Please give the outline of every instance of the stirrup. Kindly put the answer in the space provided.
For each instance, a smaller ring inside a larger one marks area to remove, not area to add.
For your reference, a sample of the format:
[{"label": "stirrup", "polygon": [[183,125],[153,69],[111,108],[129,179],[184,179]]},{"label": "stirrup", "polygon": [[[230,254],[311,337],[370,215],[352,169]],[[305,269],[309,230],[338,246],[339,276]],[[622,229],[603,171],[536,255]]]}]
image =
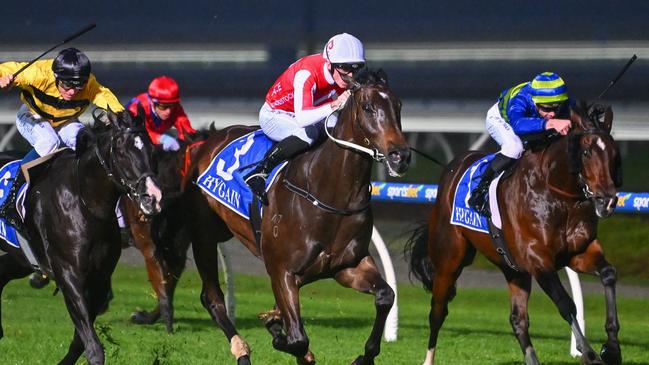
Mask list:
[{"label": "stirrup", "polygon": [[249,185],[249,181],[254,178],[259,177],[263,179],[264,182],[264,184],[268,176],[268,174],[263,172],[257,172],[249,175],[244,178],[244,182]]}]

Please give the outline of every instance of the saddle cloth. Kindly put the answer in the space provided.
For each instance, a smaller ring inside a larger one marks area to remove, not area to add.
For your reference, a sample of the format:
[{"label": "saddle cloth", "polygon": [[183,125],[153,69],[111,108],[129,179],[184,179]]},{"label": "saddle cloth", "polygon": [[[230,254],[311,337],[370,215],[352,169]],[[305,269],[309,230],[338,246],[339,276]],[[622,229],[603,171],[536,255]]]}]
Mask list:
[{"label": "saddle cloth", "polygon": [[[471,193],[481,180],[481,177],[489,163],[494,158],[495,154],[491,154],[474,162],[464,173],[457,186],[453,200],[453,209],[450,224],[462,226],[479,232],[489,233],[487,218],[477,212],[469,206],[468,202]],[[502,229],[496,191],[497,185],[502,175],[502,173],[490,183],[488,196],[492,218],[491,219],[495,226]]]},{"label": "saddle cloth", "polygon": [[[267,151],[276,143],[271,140],[260,130],[256,130],[241,137],[231,142],[216,155],[206,170],[197,179],[198,186],[209,195],[244,218],[249,219],[250,215],[249,206],[252,201],[253,194],[244,180],[244,176],[253,169],[256,164],[263,159]],[[275,180],[276,176],[288,162],[284,162],[273,169],[266,181],[266,192]]]},{"label": "saddle cloth", "polygon": [[[22,161],[23,160],[16,160],[6,164],[0,168],[0,205],[7,199],[8,193],[13,183],[13,179],[17,174]],[[17,237],[15,228],[7,223],[4,218],[0,217],[0,238],[5,240],[10,245],[17,248],[21,248]],[[23,220],[25,216],[24,199],[25,192],[27,191],[28,184],[24,183],[19,190],[17,202],[17,208]]]}]

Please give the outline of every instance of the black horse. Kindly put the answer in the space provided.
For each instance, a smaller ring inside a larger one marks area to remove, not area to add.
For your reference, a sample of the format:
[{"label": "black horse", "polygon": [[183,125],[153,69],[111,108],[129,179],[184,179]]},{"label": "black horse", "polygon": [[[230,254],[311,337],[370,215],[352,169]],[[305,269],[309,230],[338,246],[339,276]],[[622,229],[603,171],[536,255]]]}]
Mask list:
[{"label": "black horse", "polygon": [[[119,258],[121,249],[119,229],[116,221],[115,206],[120,195],[125,194],[135,201],[146,215],[160,212],[161,191],[155,181],[151,160],[153,147],[141,119],[132,119],[128,112],[113,113],[107,112],[97,116],[93,127],[81,130],[77,138],[76,152],[62,151],[49,161],[30,170],[31,185],[25,200],[26,211],[25,232],[30,239],[30,245],[44,272],[56,282],[64,297],[67,309],[75,326],[74,336],[67,353],[59,364],[74,364],[84,351],[89,364],[104,364],[104,352],[94,327],[95,316],[107,308],[112,274]],[[2,241],[1,248],[10,253],[0,257],[0,292],[9,281],[27,276],[33,271],[21,252]]]}]

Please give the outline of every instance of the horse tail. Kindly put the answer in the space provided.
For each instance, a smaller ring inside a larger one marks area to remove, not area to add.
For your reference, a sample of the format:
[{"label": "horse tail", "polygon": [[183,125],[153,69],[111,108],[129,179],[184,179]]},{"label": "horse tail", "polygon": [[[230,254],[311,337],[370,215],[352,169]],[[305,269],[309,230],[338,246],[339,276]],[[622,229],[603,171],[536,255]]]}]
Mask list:
[{"label": "horse tail", "polygon": [[409,264],[409,273],[410,277],[414,276],[416,278],[422,283],[425,290],[430,292],[432,287],[435,270],[428,256],[428,224],[423,224],[414,230],[411,236],[405,244],[404,254]]}]

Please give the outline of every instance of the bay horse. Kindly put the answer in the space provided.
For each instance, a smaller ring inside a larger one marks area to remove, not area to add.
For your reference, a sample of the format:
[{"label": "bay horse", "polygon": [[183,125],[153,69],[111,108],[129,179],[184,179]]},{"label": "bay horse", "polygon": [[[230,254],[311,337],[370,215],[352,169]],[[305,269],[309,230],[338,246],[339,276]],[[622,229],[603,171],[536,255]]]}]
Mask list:
[{"label": "bay horse", "polygon": [[[352,95],[342,111],[330,137],[316,147],[290,161],[277,178],[278,183],[270,188],[268,195],[270,204],[262,210],[260,248],[256,243],[249,221],[207,195],[193,183],[218,152],[230,142],[257,128],[234,126],[221,130],[209,137],[199,149],[184,182],[186,186],[184,197],[195,262],[202,280],[201,302],[224,333],[231,345],[231,351],[239,364],[250,364],[250,350],[227,315],[223,292],[219,286],[217,244],[235,236],[256,256],[263,261],[271,280],[276,309],[266,316],[265,324],[272,336],[273,347],[296,357],[298,363],[311,364],[315,362],[300,313],[299,290],[304,285],[323,278],[333,278],[341,285],[375,295],[376,315],[371,333],[365,345],[365,352],[354,360],[353,364],[372,364],[380,351],[380,341],[386,318],[394,300],[394,292],[382,277],[368,249],[372,233],[373,219],[370,203],[371,154],[386,164],[392,176],[401,176],[409,166],[410,150],[402,132],[400,119],[401,101],[389,87],[384,71],[365,70],[352,79]],[[314,200],[317,204],[289,190],[288,181]]]},{"label": "bay horse", "polygon": [[[54,280],[63,295],[67,309],[75,327],[74,336],[67,352],[59,364],[74,364],[84,352],[89,364],[105,364],[104,352],[94,327],[96,316],[108,307],[111,278],[121,252],[120,236],[114,209],[120,195],[125,194],[135,201],[145,214],[154,214],[160,211],[161,192],[155,180],[151,160],[153,147],[141,119],[132,119],[126,110],[116,114],[111,112],[95,116],[95,126],[83,128],[77,138],[76,153],[69,150],[60,152],[49,161],[30,169],[30,186],[25,201],[26,212],[25,229],[32,249],[41,266],[41,270]],[[30,275],[32,269],[20,250],[2,242],[0,246],[10,254],[0,256],[0,292],[9,281]]]},{"label": "bay horse", "polygon": [[[540,364],[529,335],[528,301],[533,277],[558,308],[559,313],[569,324],[577,340],[577,348],[582,352],[582,364],[621,364],[621,353],[618,339],[619,323],[617,317],[615,292],[616,270],[606,259],[597,237],[598,217],[605,218],[612,214],[617,203],[616,188],[621,185],[621,172],[619,151],[610,133],[613,115],[610,108],[592,107],[590,112],[583,102],[571,109],[572,130],[568,135],[553,142],[525,152],[508,178],[502,180],[496,191],[501,213],[503,237],[518,270],[507,264],[505,258],[498,253],[488,234],[450,224],[455,189],[465,170],[485,154],[472,151],[457,157],[445,168],[440,180],[437,199],[427,225],[415,232],[406,247],[406,252],[410,257],[410,271],[432,292],[431,307],[429,318],[430,334],[425,365],[433,365],[439,331],[448,313],[448,303],[456,294],[455,284],[464,267],[470,264],[478,250],[502,271],[508,284],[511,304],[510,323],[523,353],[526,365]],[[575,304],[561,283],[557,271],[567,266],[578,272],[598,275],[605,289],[607,311],[605,327],[608,337],[599,357],[588,342],[577,322]],[[600,110],[604,121],[591,117],[595,109]]]}]

